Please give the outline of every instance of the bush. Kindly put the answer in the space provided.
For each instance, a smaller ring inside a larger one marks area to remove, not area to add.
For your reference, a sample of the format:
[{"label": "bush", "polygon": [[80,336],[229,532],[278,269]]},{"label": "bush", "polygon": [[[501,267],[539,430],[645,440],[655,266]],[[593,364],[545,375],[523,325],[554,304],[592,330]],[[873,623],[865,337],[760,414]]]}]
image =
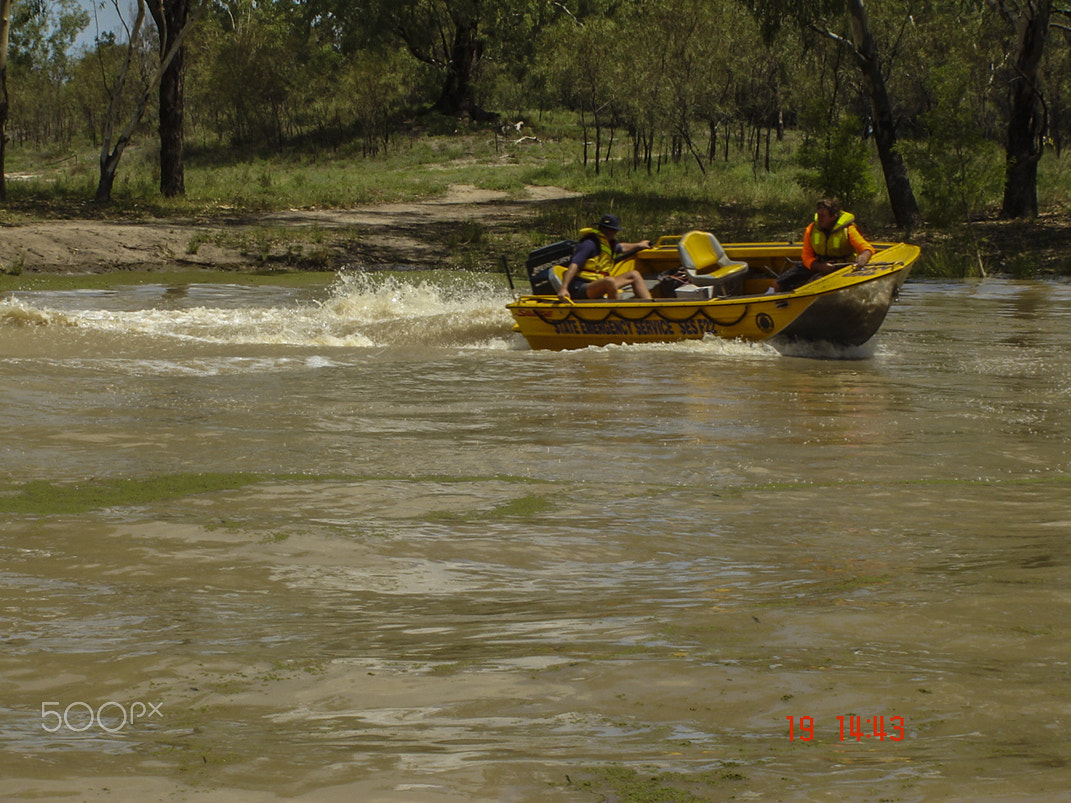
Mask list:
[{"label": "bush", "polygon": [[798,164],[805,169],[797,178],[801,186],[819,196],[833,196],[841,199],[848,208],[873,196],[875,189],[871,173],[871,157],[869,144],[860,136],[862,125],[856,118],[846,117],[836,123],[814,132],[805,133],[797,155]]},{"label": "bush", "polygon": [[986,138],[975,109],[962,99],[970,97],[969,75],[964,68],[950,67],[935,71],[931,91],[934,97],[934,109],[920,116],[920,122],[927,128],[926,138],[904,144],[903,149],[917,175],[921,178],[919,193],[927,221],[937,225],[963,223],[984,210],[991,200],[1000,197],[1003,178],[1003,162],[998,147]]}]

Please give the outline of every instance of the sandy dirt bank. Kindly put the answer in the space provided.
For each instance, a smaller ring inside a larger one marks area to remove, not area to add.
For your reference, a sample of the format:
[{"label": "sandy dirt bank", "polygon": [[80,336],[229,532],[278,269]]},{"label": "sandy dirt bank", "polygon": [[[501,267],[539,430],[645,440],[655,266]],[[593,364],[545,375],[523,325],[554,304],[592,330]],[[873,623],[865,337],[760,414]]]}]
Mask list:
[{"label": "sandy dirt bank", "polygon": [[10,225],[0,230],[0,270],[33,272],[96,273],[105,271],[185,268],[250,269],[265,265],[264,248],[250,247],[251,231],[270,229],[305,230],[272,249],[282,253],[300,248],[303,254],[315,250],[333,266],[379,267],[393,265],[435,265],[443,258],[444,243],[454,228],[475,221],[489,230],[515,224],[533,215],[540,203],[574,196],[561,188],[529,187],[526,199],[511,198],[505,193],[456,184],[446,196],[428,201],[364,206],[338,210],[289,210],[208,223],[158,220],[136,221],[56,220]]}]

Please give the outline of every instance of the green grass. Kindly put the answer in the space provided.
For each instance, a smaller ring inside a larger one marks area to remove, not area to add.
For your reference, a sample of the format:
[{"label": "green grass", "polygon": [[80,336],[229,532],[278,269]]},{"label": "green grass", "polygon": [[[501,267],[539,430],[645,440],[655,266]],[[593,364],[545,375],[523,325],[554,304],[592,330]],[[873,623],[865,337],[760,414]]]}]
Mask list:
[{"label": "green grass", "polygon": [[583,164],[579,128],[571,116],[560,113],[529,124],[524,133],[536,139],[518,144],[516,135],[505,137],[486,127],[446,136],[414,133],[397,137],[385,155],[367,159],[344,148],[310,151],[301,148],[236,152],[212,148],[188,148],[185,165],[186,197],[170,200],[159,197],[154,149],[131,146],[120,165],[110,206],[90,204],[97,182],[97,154],[87,148],[63,156],[54,152],[13,156],[11,170],[22,169],[33,177],[9,182],[9,204],[3,216],[213,216],[231,216],[290,208],[326,208],[421,200],[443,195],[451,184],[467,184],[520,197],[526,185],[556,185],[584,194],[584,200],[551,219],[568,218],[569,224],[590,224],[590,216],[612,209],[635,220],[629,229],[656,228],[662,232],[695,223],[703,225],[742,215],[748,226],[769,222],[794,232],[813,201],[796,184],[792,140],[774,145],[771,173],[753,165],[751,156],[733,148],[728,163],[720,159],[702,170],[691,156],[647,167],[632,165],[626,140],[618,140],[609,162]]},{"label": "green grass", "polygon": [[[8,181],[8,203],[0,211],[0,225],[46,218],[124,219],[154,217],[193,220],[222,230],[190,241],[190,254],[215,235],[255,256],[281,246],[292,251],[292,262],[308,269],[331,269],[333,256],[325,233],[256,227],[240,233],[222,229],[235,223],[255,223],[256,214],[292,208],[346,208],[373,204],[414,202],[442,196],[454,184],[464,184],[523,198],[527,185],[558,186],[581,194],[577,198],[534,205],[531,219],[504,223],[493,232],[473,223],[460,226],[449,243],[448,264],[460,269],[485,269],[503,253],[513,257],[555,239],[569,237],[607,211],[620,215],[626,227],[624,239],[635,240],[697,228],[713,230],[725,241],[798,239],[813,209],[813,196],[800,187],[794,134],[771,144],[770,170],[738,143],[702,169],[691,155],[646,166],[631,163],[628,140],[619,132],[609,161],[584,163],[580,128],[574,115],[559,112],[523,115],[525,142],[512,130],[507,137],[491,128],[469,127],[444,135],[442,126],[427,125],[396,135],[387,150],[366,159],[354,143],[325,148],[304,144],[287,148],[235,151],[222,147],[190,146],[186,152],[186,197],[166,200],[159,195],[155,149],[149,141],[130,146],[120,166],[111,205],[92,204],[97,178],[97,153],[90,148],[33,151],[10,145],[8,171],[25,174]],[[909,239],[923,246],[923,257],[913,275],[955,278],[994,274],[1025,278],[1071,274],[1071,228],[1065,224],[1071,203],[1071,164],[1048,153],[1040,163],[1039,192],[1043,213],[1038,221],[998,221],[999,197],[990,199],[984,219],[906,233],[896,229],[883,191],[853,208],[871,240]],[[331,237],[359,237],[358,231],[332,233]],[[875,163],[876,185],[883,188]],[[5,269],[18,274],[18,264]]]}]

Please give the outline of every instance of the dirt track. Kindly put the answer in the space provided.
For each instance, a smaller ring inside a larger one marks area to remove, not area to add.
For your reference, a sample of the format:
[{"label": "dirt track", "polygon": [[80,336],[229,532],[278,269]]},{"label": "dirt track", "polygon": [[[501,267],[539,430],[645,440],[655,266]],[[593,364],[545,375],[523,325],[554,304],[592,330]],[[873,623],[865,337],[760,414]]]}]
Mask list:
[{"label": "dirt track", "polygon": [[[213,224],[173,221],[117,222],[86,220],[59,220],[7,226],[0,235],[0,267],[9,270],[16,266],[27,272],[95,273],[116,270],[162,269],[185,267],[240,269],[262,265],[263,255],[246,251],[240,245],[242,229],[304,227],[330,233],[331,229],[347,229],[348,246],[343,253],[335,247],[336,255],[358,264],[435,264],[441,258],[444,238],[454,226],[473,220],[491,226],[525,219],[539,202],[570,197],[574,194],[558,188],[530,187],[528,200],[510,200],[506,193],[455,185],[447,196],[430,201],[379,205],[340,210],[290,210]],[[217,237],[221,231],[235,235]]]}]

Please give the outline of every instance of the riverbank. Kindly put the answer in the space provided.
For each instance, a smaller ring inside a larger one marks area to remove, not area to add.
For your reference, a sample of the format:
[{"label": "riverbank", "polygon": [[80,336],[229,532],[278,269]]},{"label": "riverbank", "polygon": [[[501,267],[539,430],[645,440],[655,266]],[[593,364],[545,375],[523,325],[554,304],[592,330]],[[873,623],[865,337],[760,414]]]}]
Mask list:
[{"label": "riverbank", "polygon": [[[50,219],[6,224],[0,235],[0,276],[93,275],[128,272],[171,272],[193,270],[252,273],[310,271],[465,268],[497,271],[500,253],[517,260],[533,243],[525,238],[544,211],[561,202],[582,197],[582,193],[557,187],[527,185],[521,193],[487,189],[457,182],[440,197],[337,209],[292,209],[191,219]],[[1063,215],[1050,213],[1030,221],[981,220],[954,232],[939,230],[915,232],[906,238],[924,248],[916,276],[952,277],[998,275],[1019,278],[1071,276],[1071,231]],[[724,220],[727,239],[791,239],[796,231],[790,224],[778,232],[752,232],[747,220]],[[901,232],[867,230],[871,240],[899,239]],[[543,242],[571,233],[554,231],[541,238]]]},{"label": "riverbank", "polygon": [[493,233],[513,231],[536,214],[540,203],[573,198],[580,194],[556,187],[528,187],[520,199],[503,192],[458,183],[437,199],[339,209],[307,210],[295,209],[206,220],[46,220],[6,226],[0,240],[0,271],[8,274],[41,273],[91,274],[118,271],[205,269],[236,271],[292,268],[334,270],[342,268],[439,267],[446,256],[447,243],[460,241],[457,232],[465,227]]}]

